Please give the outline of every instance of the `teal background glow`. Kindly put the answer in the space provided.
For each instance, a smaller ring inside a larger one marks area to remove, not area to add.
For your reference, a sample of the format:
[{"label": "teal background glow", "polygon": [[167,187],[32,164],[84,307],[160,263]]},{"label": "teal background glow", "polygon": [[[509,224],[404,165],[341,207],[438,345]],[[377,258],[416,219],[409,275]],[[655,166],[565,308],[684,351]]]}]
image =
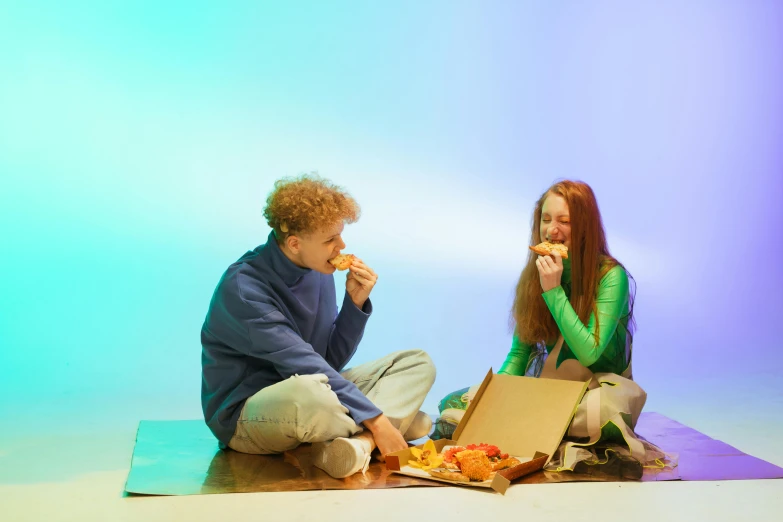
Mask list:
[{"label": "teal background glow", "polygon": [[577,178],[591,183],[599,198],[612,251],[630,269],[638,284],[634,374],[650,395],[647,408],[728,436],[733,422],[764,424],[750,445],[773,444],[769,417],[782,418],[780,334],[783,170],[783,7],[776,1],[743,2],[264,2],[4,3],[0,8],[0,291],[0,427],[7,436],[21,436],[44,418],[60,433],[99,430],[133,430],[140,419],[200,418],[200,328],[212,292],[224,268],[269,233],[261,214],[264,200],[276,178],[314,170],[347,188],[363,206],[362,220],[346,228],[345,242],[381,275],[373,298],[375,310],[354,364],[410,346],[426,349],[438,365],[439,377],[424,407],[432,413],[444,393],[479,381],[490,367],[499,368],[510,345],[508,316],[515,283],[525,258],[533,201],[557,178]]}]

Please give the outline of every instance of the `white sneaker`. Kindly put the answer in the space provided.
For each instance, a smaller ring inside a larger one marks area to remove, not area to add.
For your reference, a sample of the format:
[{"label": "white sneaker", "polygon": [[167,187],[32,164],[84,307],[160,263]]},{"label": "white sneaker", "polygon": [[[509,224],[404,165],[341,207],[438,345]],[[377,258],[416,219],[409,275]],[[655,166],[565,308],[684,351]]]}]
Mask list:
[{"label": "white sneaker", "polygon": [[345,478],[360,471],[364,474],[369,467],[371,456],[371,451],[366,442],[356,438],[338,438],[330,442],[322,442],[312,444],[311,452],[313,465],[323,470],[334,478]]},{"label": "white sneaker", "polygon": [[419,411],[414,418],[407,430],[403,436],[406,441],[412,441],[427,436],[431,431],[433,422],[431,417],[423,411]]}]

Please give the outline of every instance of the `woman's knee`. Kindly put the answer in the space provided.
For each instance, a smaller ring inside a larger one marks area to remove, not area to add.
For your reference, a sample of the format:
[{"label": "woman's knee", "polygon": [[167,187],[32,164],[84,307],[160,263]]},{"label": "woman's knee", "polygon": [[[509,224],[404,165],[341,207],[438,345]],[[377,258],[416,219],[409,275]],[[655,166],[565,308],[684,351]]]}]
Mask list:
[{"label": "woman's knee", "polygon": [[591,381],[591,388],[599,386],[595,381],[593,372],[578,361],[574,359],[567,359],[560,364],[555,373],[555,374],[549,377],[557,379],[579,381],[585,382],[589,380]]}]

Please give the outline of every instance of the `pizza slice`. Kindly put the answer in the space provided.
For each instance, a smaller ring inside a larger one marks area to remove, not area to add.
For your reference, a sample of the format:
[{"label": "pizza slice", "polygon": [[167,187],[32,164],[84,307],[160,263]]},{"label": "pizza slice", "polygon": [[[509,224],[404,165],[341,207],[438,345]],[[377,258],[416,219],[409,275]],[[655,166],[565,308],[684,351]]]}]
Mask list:
[{"label": "pizza slice", "polygon": [[554,251],[558,251],[562,259],[568,259],[568,249],[564,244],[560,243],[543,242],[537,245],[529,247],[532,251],[539,255],[545,256],[548,255],[552,255]]},{"label": "pizza slice", "polygon": [[351,266],[352,262],[356,257],[352,254],[341,254],[329,260],[329,262],[339,270],[346,270]]}]

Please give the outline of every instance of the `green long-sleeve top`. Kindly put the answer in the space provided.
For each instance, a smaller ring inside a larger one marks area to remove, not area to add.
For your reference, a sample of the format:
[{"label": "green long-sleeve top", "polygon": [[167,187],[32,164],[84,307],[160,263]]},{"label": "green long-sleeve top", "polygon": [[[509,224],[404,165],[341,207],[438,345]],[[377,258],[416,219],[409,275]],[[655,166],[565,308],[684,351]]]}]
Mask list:
[{"label": "green long-sleeve top", "polygon": [[[596,313],[591,314],[587,326],[581,321],[569,301],[571,285],[570,260],[563,260],[564,268],[561,280],[561,285],[542,294],[545,301],[564,339],[557,363],[557,367],[566,359],[575,359],[595,373],[606,372],[620,374],[628,367],[630,350],[631,336],[627,329],[629,301],[629,282],[628,275],[622,266],[616,266],[609,270],[600,281],[596,299]],[[525,375],[535,346],[520,341],[515,331],[510,352],[498,373],[513,375]],[[554,348],[555,340],[545,346],[548,353]],[[594,334],[598,324],[599,337],[597,341]]]}]

